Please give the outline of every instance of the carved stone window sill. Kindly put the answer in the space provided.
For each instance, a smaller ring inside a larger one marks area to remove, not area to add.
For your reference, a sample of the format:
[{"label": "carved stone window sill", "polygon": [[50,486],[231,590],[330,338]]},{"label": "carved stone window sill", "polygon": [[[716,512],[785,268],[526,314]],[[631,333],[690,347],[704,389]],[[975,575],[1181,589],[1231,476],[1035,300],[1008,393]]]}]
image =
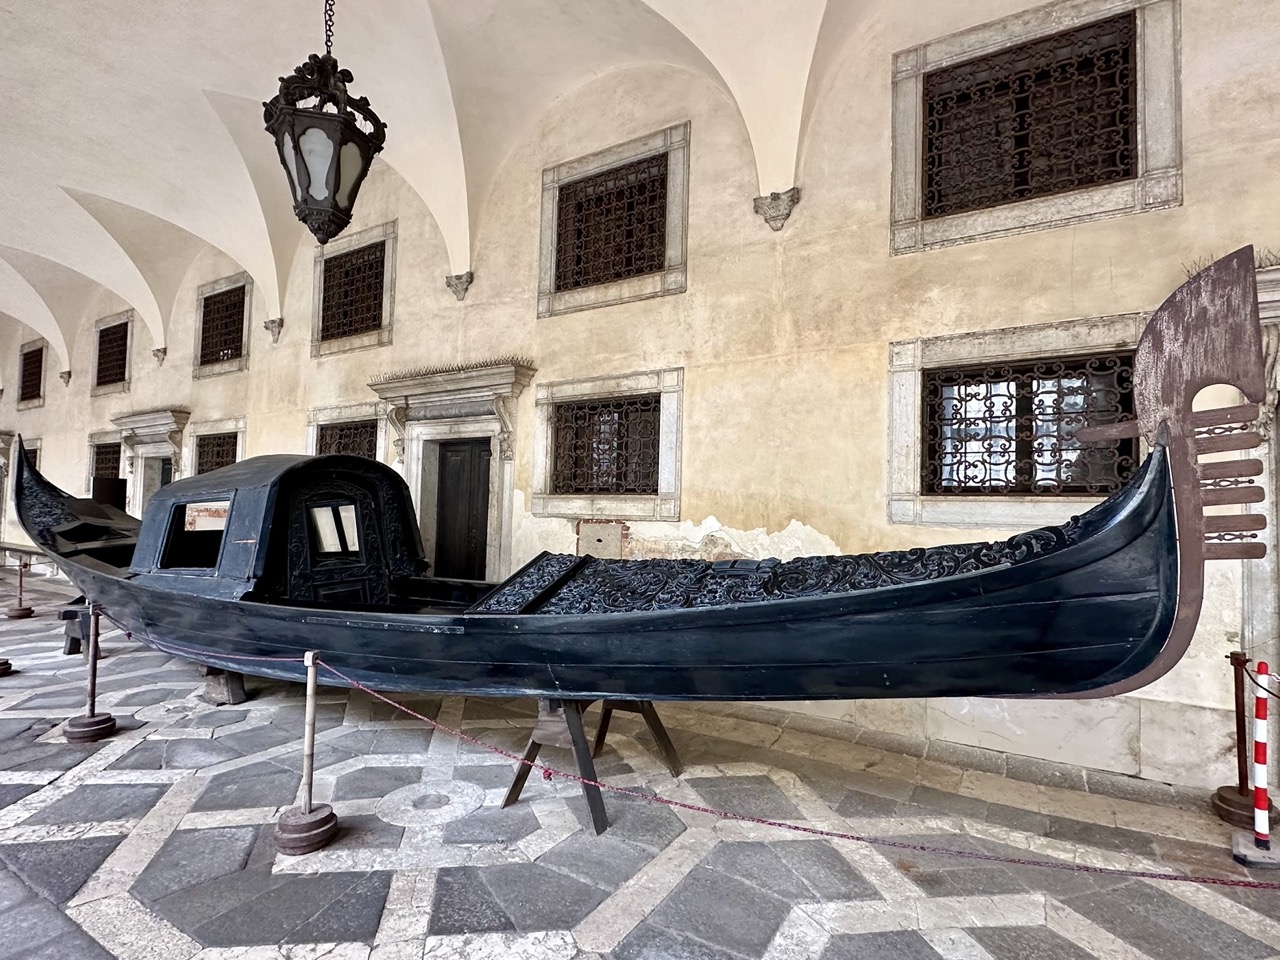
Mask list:
[{"label": "carved stone window sill", "polygon": [[382,346],[392,343],[392,331],[390,325],[364,333],[325,341],[313,341],[311,349],[311,357],[319,357]]},{"label": "carved stone window sill", "polygon": [[19,401],[16,406],[17,411],[22,411],[39,408],[45,406],[45,397],[41,397],[30,400]]},{"label": "carved stone window sill", "polygon": [[94,397],[126,393],[130,391],[130,382],[127,380],[122,382],[103,385],[96,385],[91,388],[89,396]]},{"label": "carved stone window sill", "polygon": [[193,379],[204,379],[248,370],[248,356],[242,356],[230,360],[194,366],[192,374]]}]

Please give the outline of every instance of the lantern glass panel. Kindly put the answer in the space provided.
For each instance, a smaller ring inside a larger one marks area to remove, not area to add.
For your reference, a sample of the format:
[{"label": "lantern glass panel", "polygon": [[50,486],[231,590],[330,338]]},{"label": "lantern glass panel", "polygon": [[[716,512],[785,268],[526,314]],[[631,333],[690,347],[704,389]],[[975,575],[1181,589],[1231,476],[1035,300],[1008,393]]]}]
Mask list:
[{"label": "lantern glass panel", "polygon": [[313,199],[323,201],[329,198],[328,181],[328,171],[333,158],[334,146],[326,132],[318,126],[313,126],[304,131],[299,137],[299,145],[309,176],[309,193]]},{"label": "lantern glass panel", "polygon": [[340,182],[336,196],[337,204],[344,210],[349,210],[353,199],[353,191],[361,172],[363,165],[363,158],[358,145],[352,141],[343,144],[340,153]]},{"label": "lantern glass panel", "polygon": [[294,141],[291,133],[285,132],[283,136],[281,154],[285,166],[289,175],[290,181],[296,200],[301,201],[302,193],[298,175]]}]

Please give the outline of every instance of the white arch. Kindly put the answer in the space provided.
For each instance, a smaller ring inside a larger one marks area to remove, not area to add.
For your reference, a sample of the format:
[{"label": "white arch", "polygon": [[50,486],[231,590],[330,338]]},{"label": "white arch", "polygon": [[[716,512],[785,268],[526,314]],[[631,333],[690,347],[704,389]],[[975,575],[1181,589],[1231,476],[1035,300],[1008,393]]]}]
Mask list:
[{"label": "white arch", "polygon": [[61,370],[71,369],[66,337],[50,309],[31,284],[6,260],[0,258],[0,312],[28,326],[47,341],[59,360]]}]

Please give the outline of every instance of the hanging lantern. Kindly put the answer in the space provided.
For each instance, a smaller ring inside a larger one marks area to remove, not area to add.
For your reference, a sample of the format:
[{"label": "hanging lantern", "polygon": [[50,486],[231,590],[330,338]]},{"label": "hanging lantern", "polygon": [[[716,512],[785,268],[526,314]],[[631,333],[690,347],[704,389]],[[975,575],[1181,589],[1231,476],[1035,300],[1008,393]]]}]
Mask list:
[{"label": "hanging lantern", "polygon": [[272,134],[293,195],[295,213],[322,245],[348,226],[356,197],[375,155],[383,148],[386,127],[370,107],[366,97],[349,97],[346,86],[354,78],[349,70],[340,69],[332,53],[333,0],[326,0],[326,53],[313,54],[288,77],[281,77],[279,93],[263,105],[266,130]]}]

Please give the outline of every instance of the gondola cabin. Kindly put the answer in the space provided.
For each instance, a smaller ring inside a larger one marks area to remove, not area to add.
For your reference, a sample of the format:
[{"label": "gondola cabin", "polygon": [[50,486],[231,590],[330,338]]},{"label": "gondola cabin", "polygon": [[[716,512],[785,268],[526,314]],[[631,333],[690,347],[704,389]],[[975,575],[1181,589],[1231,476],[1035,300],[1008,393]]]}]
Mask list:
[{"label": "gondola cabin", "polygon": [[466,607],[490,589],[490,583],[430,578],[408,487],[391,467],[362,457],[271,455],[240,462],[210,473],[177,481],[160,489],[148,503],[130,570],[135,582],[214,598],[347,609],[409,609]]}]

